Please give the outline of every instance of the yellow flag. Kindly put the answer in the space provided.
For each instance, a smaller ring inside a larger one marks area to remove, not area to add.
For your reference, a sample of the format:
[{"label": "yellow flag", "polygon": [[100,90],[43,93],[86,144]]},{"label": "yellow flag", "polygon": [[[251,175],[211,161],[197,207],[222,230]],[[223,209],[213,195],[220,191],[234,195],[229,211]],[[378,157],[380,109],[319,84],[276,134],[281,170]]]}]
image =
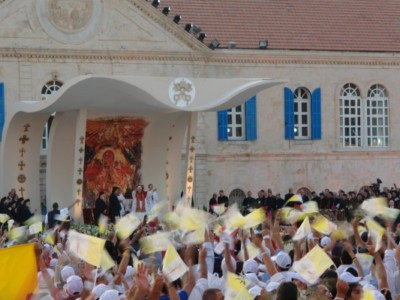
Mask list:
[{"label": "yellow flag", "polygon": [[168,213],[164,216],[164,222],[168,225],[169,229],[173,230],[174,229],[178,229],[179,227],[179,217],[177,213],[173,211]]},{"label": "yellow flag", "polygon": [[149,254],[157,252],[166,250],[168,246],[170,243],[170,233],[166,232],[161,232],[163,233],[160,233],[141,238],[140,241],[140,249],[141,253],[145,254]]},{"label": "yellow flag", "polygon": [[232,204],[228,209],[224,216],[225,216],[225,225],[226,229],[231,230],[232,230],[238,227],[243,227],[246,223],[245,219],[240,212],[236,204]]},{"label": "yellow flag", "polygon": [[101,214],[98,221],[99,232],[100,234],[104,234],[106,232],[108,220],[108,217],[103,215],[104,214]]},{"label": "yellow flag", "polygon": [[312,225],[313,228],[317,231],[326,235],[330,235],[332,231],[337,229],[337,225],[333,223],[320,214],[319,216],[317,216]]},{"label": "yellow flag", "polygon": [[13,219],[10,219],[7,224],[8,224],[8,231],[11,231],[12,227],[13,227],[14,221]]},{"label": "yellow flag", "polygon": [[179,255],[171,243],[168,246],[166,253],[163,260],[163,273],[167,278],[170,282],[172,282],[179,278],[183,275],[188,271],[188,268]]},{"label": "yellow flag", "polygon": [[0,214],[0,223],[4,223],[8,221],[7,220],[11,219],[10,218],[7,214]]},{"label": "yellow flag", "polygon": [[382,244],[382,239],[384,232],[385,234],[385,229],[381,226],[375,221],[373,219],[369,218],[366,223],[366,224],[368,228],[368,232],[372,242],[375,247],[375,252],[379,250],[381,248]]},{"label": "yellow flag", "polygon": [[100,266],[102,270],[102,272],[104,272],[114,267],[115,263],[114,261],[109,254],[105,249],[103,249],[103,253],[102,251]]},{"label": "yellow flag", "polygon": [[118,221],[115,226],[115,229],[118,236],[121,240],[123,240],[129,237],[140,224],[141,222],[138,217],[137,217],[132,213],[131,213],[127,215],[118,220]]},{"label": "yellow flag", "polygon": [[298,202],[303,203],[303,200],[301,195],[295,194],[297,195],[294,195],[290,198],[288,200],[286,203],[286,204],[290,202]]},{"label": "yellow flag", "polygon": [[266,214],[263,208],[258,208],[260,209],[257,209],[252,212],[244,217],[245,223],[243,227],[244,228],[251,228],[256,226],[264,222],[266,218]]},{"label": "yellow flag", "polygon": [[42,220],[41,217],[37,216],[39,215],[35,215],[33,216],[24,222],[24,225],[31,226],[29,225],[35,224],[40,222],[41,224]]},{"label": "yellow flag", "polygon": [[205,239],[205,228],[197,230],[189,232],[188,232],[184,235],[182,239],[182,243],[186,245],[190,245],[203,243]]},{"label": "yellow flag", "polygon": [[180,229],[184,231],[188,231],[197,230],[205,228],[205,227],[207,223],[207,212],[200,210],[189,208],[184,208],[181,215],[177,214],[179,215],[179,220]]},{"label": "yellow flag", "polygon": [[225,300],[252,300],[253,298],[250,293],[249,293],[247,288],[249,284],[247,280],[242,277],[228,271],[227,278],[225,294]]},{"label": "yellow flag", "polygon": [[361,300],[376,300],[376,298],[372,289],[368,289],[364,290],[363,296],[362,296]]},{"label": "yellow flag", "polygon": [[382,217],[389,220],[394,221],[396,220],[400,212],[400,210],[398,209],[393,208],[385,207],[384,214],[383,212]]},{"label": "yellow flag", "polygon": [[382,197],[377,197],[379,198],[373,198],[366,200],[364,200],[361,206],[362,209],[371,217],[375,217],[375,216],[384,214],[385,210],[388,206],[387,199]]},{"label": "yellow flag", "polygon": [[319,210],[317,202],[313,201],[309,201],[307,202],[302,204],[301,206],[302,212],[308,215],[310,215],[315,214],[319,212]]},{"label": "yellow flag", "polygon": [[29,234],[32,235],[43,231],[43,229],[42,222],[36,222],[38,223],[34,223],[29,226]]},{"label": "yellow flag", "polygon": [[225,205],[221,205],[217,204],[218,205],[214,205],[213,204],[212,209],[214,212],[215,213],[219,215],[223,214],[226,210],[226,209]]},{"label": "yellow flag", "polygon": [[16,227],[11,230],[9,234],[10,240],[15,240],[20,238],[24,236],[27,230],[27,228],[26,226],[22,226],[20,227]]},{"label": "yellow flag", "polygon": [[311,284],[315,284],[319,279],[319,278],[330,266],[334,264],[330,257],[318,246],[315,246],[312,250],[305,255],[301,260],[297,261],[293,264],[293,269],[304,278],[307,282]]},{"label": "yellow flag", "polygon": [[293,240],[296,241],[300,240],[304,238],[310,234],[312,232],[310,223],[308,217],[306,217],[296,232],[297,233],[293,236]]},{"label": "yellow flag", "polygon": [[[252,259],[258,255],[260,251],[253,243],[249,243],[246,245],[249,257],[249,259]],[[243,246],[242,248],[238,254],[238,256],[241,261],[245,261],[244,251],[243,250]]]},{"label": "yellow flag", "polygon": [[167,201],[160,201],[153,205],[148,215],[148,220],[150,221],[158,217],[160,217],[166,214],[168,210],[167,205]]},{"label": "yellow flag", "polygon": [[0,294],[1,299],[30,299],[30,297],[35,291],[37,287],[37,269],[35,252],[34,248],[35,244],[25,244],[3,249],[0,249]]},{"label": "yellow flag", "polygon": [[52,245],[56,244],[55,243],[55,231],[53,230],[48,230],[45,234],[45,240],[44,238],[45,243]]},{"label": "yellow flag", "polygon": [[292,224],[296,222],[305,218],[306,214],[304,213],[300,210],[294,208],[288,207],[283,207],[281,210],[281,216],[282,220],[288,223]]},{"label": "yellow flag", "polygon": [[105,243],[105,240],[91,236],[79,233],[73,230],[70,230],[68,236],[68,245],[69,251],[71,251],[74,255],[92,265],[99,267],[101,264],[101,260],[104,247]]}]

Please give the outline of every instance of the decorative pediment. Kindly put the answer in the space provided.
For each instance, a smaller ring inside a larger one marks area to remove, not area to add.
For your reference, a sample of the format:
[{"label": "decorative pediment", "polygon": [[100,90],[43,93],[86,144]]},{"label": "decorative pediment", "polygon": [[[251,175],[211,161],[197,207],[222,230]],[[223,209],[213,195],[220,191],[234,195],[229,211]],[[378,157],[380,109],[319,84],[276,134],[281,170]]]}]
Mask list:
[{"label": "decorative pediment", "polygon": [[150,2],[133,0],[115,0],[111,1],[105,0],[43,0],[39,1],[11,1],[0,4],[0,42],[1,48],[18,48],[48,50],[61,50],[66,49],[100,51],[118,51],[125,50],[130,51],[175,52],[208,51],[208,48],[184,30],[181,25],[175,24],[170,16],[166,16],[159,10],[152,6]]}]

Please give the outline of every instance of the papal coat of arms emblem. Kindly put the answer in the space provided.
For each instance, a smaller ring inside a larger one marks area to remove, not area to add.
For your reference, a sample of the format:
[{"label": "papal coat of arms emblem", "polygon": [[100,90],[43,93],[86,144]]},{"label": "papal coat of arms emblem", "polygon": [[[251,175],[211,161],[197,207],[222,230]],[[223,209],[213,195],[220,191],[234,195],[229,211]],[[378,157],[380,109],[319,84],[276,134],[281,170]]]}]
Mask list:
[{"label": "papal coat of arms emblem", "polygon": [[172,103],[179,107],[185,107],[189,105],[194,101],[195,95],[195,87],[191,80],[190,80],[186,78],[177,78],[170,84],[169,91],[169,96]]},{"label": "papal coat of arms emblem", "polygon": [[87,26],[91,19],[93,15],[93,9],[94,5],[93,0],[49,0],[48,5],[48,16],[51,23],[57,28],[62,31],[67,32],[78,32],[82,30]]}]

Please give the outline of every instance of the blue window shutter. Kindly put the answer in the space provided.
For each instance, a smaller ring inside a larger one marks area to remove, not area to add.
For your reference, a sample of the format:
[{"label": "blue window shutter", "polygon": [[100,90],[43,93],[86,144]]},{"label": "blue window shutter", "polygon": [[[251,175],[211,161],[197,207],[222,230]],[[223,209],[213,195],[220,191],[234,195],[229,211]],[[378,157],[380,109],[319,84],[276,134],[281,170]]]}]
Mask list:
[{"label": "blue window shutter", "polygon": [[294,139],[294,95],[290,88],[285,87],[284,90],[284,99],[285,119],[285,139],[289,140]]},{"label": "blue window shutter", "polygon": [[228,140],[228,119],[227,110],[223,110],[218,112],[218,139],[219,141],[223,141]]},{"label": "blue window shutter", "polygon": [[246,140],[256,140],[257,138],[257,119],[256,100],[256,96],[254,96],[248,100],[245,104],[245,122]]},{"label": "blue window shutter", "polygon": [[322,138],[321,121],[321,90],[322,89],[318,88],[313,91],[311,99],[311,135],[312,139],[316,140],[320,140]]},{"label": "blue window shutter", "polygon": [[2,137],[5,120],[5,102],[4,87],[4,83],[0,83],[0,142],[2,139]]}]

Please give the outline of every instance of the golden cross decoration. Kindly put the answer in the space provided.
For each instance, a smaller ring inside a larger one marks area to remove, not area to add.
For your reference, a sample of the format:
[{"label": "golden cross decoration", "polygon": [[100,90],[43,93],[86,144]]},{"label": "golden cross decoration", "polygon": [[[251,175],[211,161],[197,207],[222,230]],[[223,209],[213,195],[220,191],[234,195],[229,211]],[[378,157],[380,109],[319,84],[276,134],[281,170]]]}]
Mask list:
[{"label": "golden cross decoration", "polygon": [[188,192],[190,193],[190,192],[192,188],[190,185],[187,187]]},{"label": "golden cross decoration", "polygon": [[191,167],[190,165],[188,169],[190,174],[191,172],[192,174],[193,169],[192,165]]},{"label": "golden cross decoration", "polygon": [[23,187],[20,187],[19,191],[21,192],[21,197],[23,197],[23,194],[25,190]]},{"label": "golden cross decoration", "polygon": [[80,153],[83,153],[84,151],[85,150],[81,147],[79,150]]},{"label": "golden cross decoration", "polygon": [[23,136],[19,138],[19,141],[23,144],[25,144],[25,142],[29,141],[29,138],[24,134]]},{"label": "golden cross decoration", "polygon": [[79,168],[78,171],[79,175],[81,175],[83,170],[81,169],[83,168]]},{"label": "golden cross decoration", "polygon": [[193,156],[190,156],[189,161],[190,159],[190,163],[193,163]]},{"label": "golden cross decoration", "polygon": [[195,136],[192,136],[191,139],[191,143],[194,143],[195,141]]},{"label": "golden cross decoration", "polygon": [[80,139],[80,143],[83,144],[85,139],[84,136],[81,136]]},{"label": "golden cross decoration", "polygon": [[81,191],[79,188],[77,191],[78,196],[79,194],[80,196]]},{"label": "golden cross decoration", "polygon": [[21,159],[23,157],[25,152],[26,152],[25,148],[22,147],[19,151]]},{"label": "golden cross decoration", "polygon": [[24,132],[28,132],[30,127],[32,126],[28,123],[23,126],[24,128]]},{"label": "golden cross decoration", "polygon": [[191,152],[194,152],[195,151],[195,147],[192,146],[190,149]]},{"label": "golden cross decoration", "polygon": [[24,162],[23,163],[22,159],[18,165],[20,167],[20,171],[23,171],[23,168],[26,166]]},{"label": "golden cross decoration", "polygon": [[79,164],[82,164],[83,158],[81,158],[83,157],[79,158]]}]

